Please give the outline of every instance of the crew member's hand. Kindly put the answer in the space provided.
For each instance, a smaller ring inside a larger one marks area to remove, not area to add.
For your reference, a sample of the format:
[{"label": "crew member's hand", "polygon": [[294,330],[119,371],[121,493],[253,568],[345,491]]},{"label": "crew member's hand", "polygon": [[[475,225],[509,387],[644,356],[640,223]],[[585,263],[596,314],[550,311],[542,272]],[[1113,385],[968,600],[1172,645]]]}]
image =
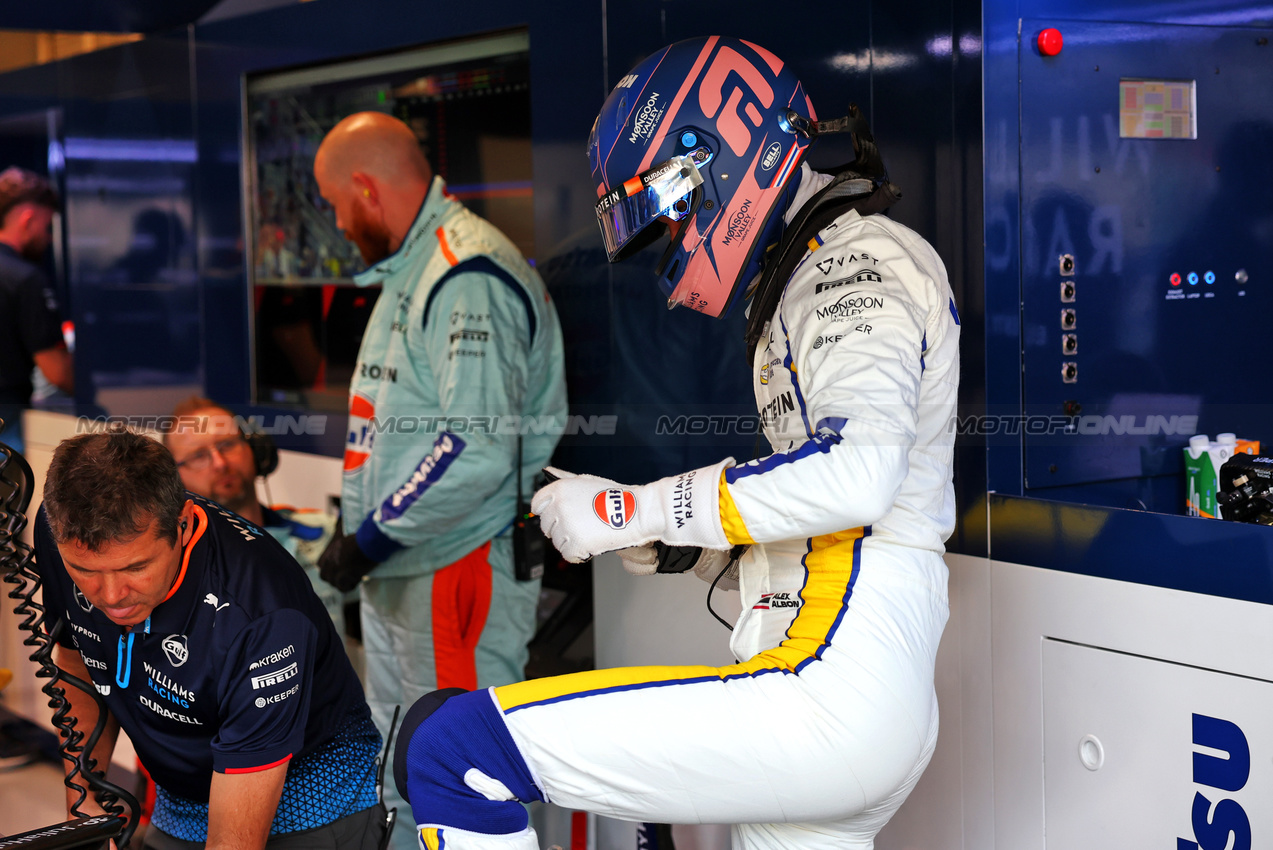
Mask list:
[{"label": "crew member's hand", "polygon": [[604,552],[640,546],[658,540],[677,545],[724,549],[731,548],[721,525],[717,496],[721,471],[734,464],[731,457],[713,466],[691,471],[640,486],[625,486],[611,480],[589,475],[576,475],[551,468],[547,471],[559,479],[537,491],[532,502],[532,509],[540,518],[541,528],[568,562],[579,563]]},{"label": "crew member's hand", "polygon": [[343,593],[355,589],[362,578],[379,564],[365,554],[358,545],[356,536],[343,534],[343,527],[338,525],[332,538],[318,559],[317,564],[321,578]]}]

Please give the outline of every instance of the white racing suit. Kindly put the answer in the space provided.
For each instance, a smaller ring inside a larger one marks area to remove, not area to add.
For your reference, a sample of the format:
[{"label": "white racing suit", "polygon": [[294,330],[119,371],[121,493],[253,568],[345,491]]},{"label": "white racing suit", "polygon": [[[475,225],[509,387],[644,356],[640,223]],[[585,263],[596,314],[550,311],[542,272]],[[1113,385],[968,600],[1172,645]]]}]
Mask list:
[{"label": "white racing suit", "polygon": [[[872,848],[875,835],[908,796],[932,755],[938,730],[933,664],[948,612],[943,542],[954,528],[953,424],[958,380],[958,316],[942,264],[931,246],[907,228],[879,215],[863,218],[851,211],[821,231],[792,277],[754,357],[754,389],[765,433],[776,451],[769,457],[724,470],[717,507],[729,542],[752,544],[739,565],[743,612],[730,642],[738,663],[727,667],[651,667],[602,670],[493,688],[488,692],[533,786],[470,747],[465,786],[495,801],[487,776],[524,801],[530,788],[554,804],[630,821],[733,824],[733,848]],[[407,783],[424,847],[534,847],[536,839],[530,828],[498,835],[460,805],[439,805],[429,786],[438,772],[417,765]],[[485,710],[482,692],[451,699],[438,713],[439,728]]]}]

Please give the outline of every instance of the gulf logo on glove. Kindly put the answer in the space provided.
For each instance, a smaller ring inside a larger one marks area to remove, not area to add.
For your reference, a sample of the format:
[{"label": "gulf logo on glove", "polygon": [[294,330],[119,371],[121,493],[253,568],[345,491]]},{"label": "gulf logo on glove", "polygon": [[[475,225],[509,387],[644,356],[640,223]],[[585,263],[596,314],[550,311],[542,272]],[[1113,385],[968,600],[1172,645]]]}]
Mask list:
[{"label": "gulf logo on glove", "polygon": [[612,488],[599,492],[594,498],[593,505],[595,514],[605,523],[615,529],[623,529],[632,519],[635,512],[635,495],[630,491]]}]

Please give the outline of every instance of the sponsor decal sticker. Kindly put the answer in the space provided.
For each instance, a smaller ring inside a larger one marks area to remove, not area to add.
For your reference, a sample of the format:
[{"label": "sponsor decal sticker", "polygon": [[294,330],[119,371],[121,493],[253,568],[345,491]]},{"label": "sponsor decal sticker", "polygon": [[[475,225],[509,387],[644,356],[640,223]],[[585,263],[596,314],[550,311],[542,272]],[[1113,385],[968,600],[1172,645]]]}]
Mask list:
[{"label": "sponsor decal sticker", "polygon": [[462,328],[461,330],[451,333],[448,341],[453,344],[458,341],[469,341],[485,343],[490,339],[490,331],[475,330],[466,328]]},{"label": "sponsor decal sticker", "polygon": [[730,218],[727,226],[726,237],[722,240],[723,244],[728,245],[734,241],[743,238],[751,228],[755,219],[750,210],[752,199],[745,199],[740,207]]},{"label": "sponsor decal sticker", "polygon": [[652,92],[645,102],[637,111],[628,140],[632,144],[649,139],[657,127],[666,108],[666,104],[659,104],[660,92]]},{"label": "sponsor decal sticker", "polygon": [[771,170],[780,160],[782,152],[782,145],[778,142],[773,142],[766,150],[761,163],[762,170],[767,171]]},{"label": "sponsor decal sticker", "polygon": [[759,380],[762,385],[767,385],[773,377],[776,369],[781,363],[780,359],[775,358],[762,366],[760,370]]},{"label": "sponsor decal sticker", "polygon": [[293,662],[285,667],[262,674],[251,678],[252,689],[256,690],[282,683],[299,675],[297,662]]},{"label": "sponsor decal sticker", "polygon": [[294,645],[290,645],[278,651],[264,657],[252,663],[249,667],[249,671],[256,670],[266,666],[274,664],[289,657],[295,653]]},{"label": "sponsor decal sticker", "polygon": [[[432,451],[421,462],[408,480],[383,501],[379,509],[381,521],[388,522],[400,517],[435,483],[444,475],[448,467],[465,449],[466,443],[457,436],[444,431],[435,442]],[[461,352],[451,352],[455,354],[471,354],[477,356],[483,353]]]},{"label": "sponsor decal sticker", "polygon": [[365,464],[371,452],[374,440],[374,429],[375,407],[371,399],[361,393],[354,393],[351,397],[343,471],[347,474],[355,473]]},{"label": "sponsor decal sticker", "polygon": [[600,492],[594,497],[593,504],[594,512],[600,520],[615,529],[621,529],[627,526],[633,519],[635,512],[635,496],[631,491],[615,488],[611,488]]},{"label": "sponsor decal sticker", "polygon": [[795,609],[801,607],[802,601],[798,596],[794,596],[788,592],[762,594],[758,602],[754,605],[753,609],[765,610],[778,609]]},{"label": "sponsor decal sticker", "polygon": [[288,690],[280,693],[268,696],[258,696],[254,703],[257,708],[263,708],[269,705],[280,703],[294,695],[299,691],[299,683]]},{"label": "sponsor decal sticker", "polygon": [[869,270],[861,270],[848,277],[833,281],[823,281],[816,284],[814,292],[818,293],[845,285],[858,283],[877,282],[882,282],[882,277],[876,272]]},{"label": "sponsor decal sticker", "polygon": [[845,321],[864,316],[865,311],[883,309],[885,302],[882,296],[858,290],[854,290],[841,296],[833,304],[817,309],[816,314],[817,319],[831,318],[835,321]]},{"label": "sponsor decal sticker", "polygon": [[80,634],[96,642],[100,643],[101,641],[100,637],[93,632],[84,627],[72,622],[71,625],[73,632]]},{"label": "sponsor decal sticker", "polygon": [[200,720],[181,713],[175,712],[162,705],[151,700],[144,695],[139,695],[139,699],[140,703],[159,715],[171,720],[184,723],[191,725],[204,725]]},{"label": "sponsor decal sticker", "polygon": [[161,646],[170,663],[175,667],[179,667],[185,664],[189,657],[189,653],[186,635],[179,635],[173,634],[164,639]]}]

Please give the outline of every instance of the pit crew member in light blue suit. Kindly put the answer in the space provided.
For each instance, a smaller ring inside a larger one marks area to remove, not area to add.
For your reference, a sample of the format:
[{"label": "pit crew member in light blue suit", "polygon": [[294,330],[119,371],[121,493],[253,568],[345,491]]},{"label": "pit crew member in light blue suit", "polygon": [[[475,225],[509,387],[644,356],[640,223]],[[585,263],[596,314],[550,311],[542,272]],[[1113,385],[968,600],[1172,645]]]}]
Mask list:
[{"label": "pit crew member in light blue suit", "polygon": [[[533,629],[540,581],[514,577],[511,527],[515,512],[519,434],[523,496],[529,500],[529,482],[549,460],[567,418],[562,339],[556,312],[539,277],[508,238],[446,193],[407,125],[382,113],[360,113],[342,120],[325,138],[314,160],[320,193],[334,206],[338,225],[357,245],[371,268],[357,277],[357,284],[382,288],[362,342],[350,390],[350,414],[342,493],[343,529],[320,558],[321,575],[340,589],[360,585],[368,699],[377,723],[386,730],[394,708],[437,688],[498,686],[521,680]],[[415,847],[407,806],[391,797],[409,826],[396,831],[395,846]]]}]

